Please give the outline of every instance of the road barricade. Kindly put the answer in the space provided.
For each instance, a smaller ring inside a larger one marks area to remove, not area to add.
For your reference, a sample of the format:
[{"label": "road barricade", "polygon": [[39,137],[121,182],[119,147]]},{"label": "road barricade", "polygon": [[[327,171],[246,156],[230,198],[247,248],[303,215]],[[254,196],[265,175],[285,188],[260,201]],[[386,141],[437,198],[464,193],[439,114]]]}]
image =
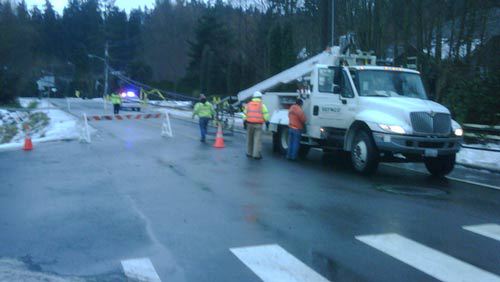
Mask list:
[{"label": "road barricade", "polygon": [[88,121],[94,121],[125,120],[132,120],[149,119],[153,119],[162,118],[162,116],[166,114],[162,113],[157,113],[155,114],[131,114],[119,115],[121,114],[115,115],[99,115],[87,116]]},{"label": "road barricade", "polygon": [[80,135],[80,141],[84,143],[91,143],[91,136],[89,127],[88,122],[93,121],[110,121],[117,120],[115,121],[132,120],[159,119],[160,118],[162,119],[161,132],[161,137],[173,137],[173,132],[171,127],[170,116],[167,110],[162,113],[140,114],[108,115],[97,115],[87,116],[85,112],[82,117],[83,118],[81,134]]}]

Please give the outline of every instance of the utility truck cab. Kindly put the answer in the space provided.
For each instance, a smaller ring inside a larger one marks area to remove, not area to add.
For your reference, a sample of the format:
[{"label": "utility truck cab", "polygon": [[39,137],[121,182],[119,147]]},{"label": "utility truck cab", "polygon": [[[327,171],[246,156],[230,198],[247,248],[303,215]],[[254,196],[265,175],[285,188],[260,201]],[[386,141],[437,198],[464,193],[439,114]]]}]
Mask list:
[{"label": "utility truck cab", "polygon": [[300,155],[305,156],[310,148],[320,148],[325,152],[337,150],[348,152],[354,169],[363,173],[369,173],[375,171],[380,161],[389,162],[424,162],[430,174],[441,176],[450,173],[454,167],[456,154],[459,150],[463,132],[459,124],[452,120],[449,110],[443,106],[428,99],[419,72],[405,68],[375,66],[375,56],[359,53],[352,55],[339,54],[339,47],[334,48],[277,75],[253,87],[239,93],[240,100],[254,90],[264,91],[277,84],[298,81],[300,90],[296,93],[284,93],[268,92],[264,94],[264,102],[271,112],[270,128],[273,133],[273,144],[275,151],[286,152],[288,140],[288,109],[298,96],[304,101],[303,109],[307,117],[306,127],[302,136]]}]

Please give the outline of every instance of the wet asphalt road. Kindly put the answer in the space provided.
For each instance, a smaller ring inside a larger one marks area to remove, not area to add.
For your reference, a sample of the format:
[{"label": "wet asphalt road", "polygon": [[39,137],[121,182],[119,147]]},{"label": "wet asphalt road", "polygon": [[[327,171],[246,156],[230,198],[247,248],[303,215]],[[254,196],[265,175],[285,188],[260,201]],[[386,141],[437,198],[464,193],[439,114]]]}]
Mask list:
[{"label": "wet asphalt road", "polygon": [[[357,240],[354,236],[389,233],[395,233],[496,275],[500,275],[500,242],[465,230],[461,226],[489,223],[500,224],[500,191],[445,179],[435,180],[424,174],[382,165],[377,175],[365,178],[354,173],[338,158],[313,151],[307,160],[294,163],[272,153],[269,136],[264,139],[264,159],[260,161],[247,159],[244,152],[245,140],[241,134],[226,138],[226,148],[218,150],[199,142],[197,126],[189,121],[172,119],[174,138],[160,138],[160,120],[108,121],[90,122],[98,130],[90,144],[63,142],[40,144],[31,152],[13,151],[0,153],[0,257],[26,258],[38,269],[63,275],[74,275],[105,281],[118,281],[123,279],[120,263],[123,259],[149,257],[162,281],[259,281],[258,277],[230,252],[229,248],[273,244],[277,244],[315,271],[331,281],[434,281],[433,277]],[[102,112],[102,104],[94,102],[71,104],[74,114]],[[407,192],[425,193],[406,196]],[[56,101],[58,105],[65,106],[65,101]]]}]

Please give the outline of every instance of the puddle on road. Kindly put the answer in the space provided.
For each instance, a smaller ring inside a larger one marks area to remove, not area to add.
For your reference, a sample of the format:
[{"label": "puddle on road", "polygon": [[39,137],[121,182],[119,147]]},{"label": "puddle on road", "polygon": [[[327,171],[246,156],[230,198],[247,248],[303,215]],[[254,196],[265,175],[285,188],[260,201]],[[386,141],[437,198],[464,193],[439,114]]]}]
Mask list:
[{"label": "puddle on road", "polygon": [[439,198],[445,196],[449,194],[449,192],[436,188],[431,187],[427,187],[408,185],[377,185],[376,188],[377,190],[386,192],[394,194],[410,196],[425,197],[432,197]]}]

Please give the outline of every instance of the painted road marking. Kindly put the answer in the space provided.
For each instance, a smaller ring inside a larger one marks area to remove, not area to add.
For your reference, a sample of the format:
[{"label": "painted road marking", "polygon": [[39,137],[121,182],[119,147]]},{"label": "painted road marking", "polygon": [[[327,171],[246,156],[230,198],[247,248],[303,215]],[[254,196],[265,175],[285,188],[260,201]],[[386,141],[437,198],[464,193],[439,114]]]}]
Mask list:
[{"label": "painted road marking", "polygon": [[394,233],[388,233],[388,234],[357,236],[355,238],[421,271],[433,277],[442,281],[483,281],[481,282],[493,281],[500,282],[500,277],[438,251]]},{"label": "painted road marking", "polygon": [[136,259],[132,259],[120,261],[125,274],[128,278],[135,281],[148,282],[161,282],[161,281],[152,263],[149,258],[140,258]]},{"label": "painted road marking", "polygon": [[329,281],[310,268],[278,245],[263,245],[261,246],[255,246],[236,248],[230,248],[231,252],[256,274],[260,278],[265,282],[291,281],[314,282],[325,282]]},{"label": "painted road marking", "polygon": [[[446,178],[452,180],[465,183],[474,185],[478,186],[482,186],[488,188],[499,190],[500,190],[500,186],[496,186],[488,184],[472,181],[458,178],[449,176],[446,176]],[[383,165],[390,167],[396,168],[404,170],[407,170],[419,173],[428,175],[428,173],[426,172],[411,168],[403,167],[398,166],[385,163]]]},{"label": "painted road marking", "polygon": [[496,224],[483,224],[481,225],[462,226],[464,229],[484,236],[500,241],[500,225]]}]

